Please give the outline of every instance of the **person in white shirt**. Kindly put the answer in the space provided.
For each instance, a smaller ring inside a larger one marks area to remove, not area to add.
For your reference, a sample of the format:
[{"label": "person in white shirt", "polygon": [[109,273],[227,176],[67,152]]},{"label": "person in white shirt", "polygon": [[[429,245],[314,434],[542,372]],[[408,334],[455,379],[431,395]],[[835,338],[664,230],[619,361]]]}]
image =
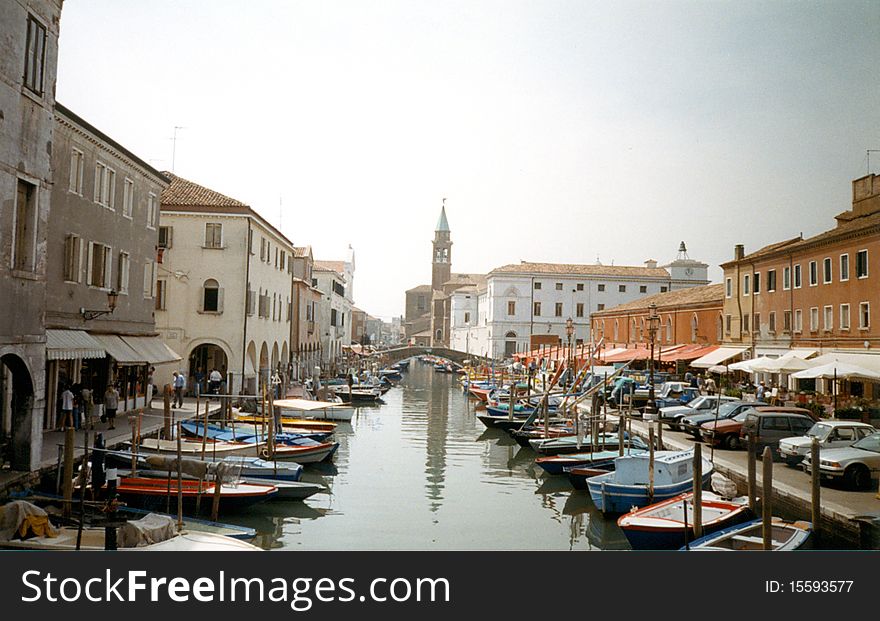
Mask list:
[{"label": "person in white shirt", "polygon": [[62,420],[61,425],[62,429],[65,428],[74,426],[73,414],[74,400],[74,396],[69,386],[64,389],[61,396],[62,400]]}]

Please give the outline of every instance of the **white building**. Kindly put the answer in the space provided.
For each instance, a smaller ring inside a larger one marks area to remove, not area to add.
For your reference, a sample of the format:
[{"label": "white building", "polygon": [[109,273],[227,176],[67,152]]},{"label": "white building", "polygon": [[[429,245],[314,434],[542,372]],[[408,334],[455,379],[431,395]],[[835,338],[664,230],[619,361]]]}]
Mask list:
[{"label": "white building", "polygon": [[162,195],[159,240],[164,250],[158,272],[156,308],[156,328],[168,346],[182,356],[182,369],[189,378],[188,386],[215,368],[232,380],[231,392],[246,391],[254,394],[274,370],[287,370],[290,356],[293,243],[246,204],[166,172],[172,183]]},{"label": "white building", "polygon": [[571,317],[574,328],[572,345],[590,342],[590,313],[633,301],[641,297],[686,287],[708,284],[708,265],[689,259],[682,242],[678,258],[664,267],[658,267],[656,261],[648,260],[643,267],[521,262],[496,268],[487,274],[485,287],[463,288],[452,293],[452,349],[495,358],[506,358],[519,351],[526,351],[540,345],[567,343],[566,322]]},{"label": "white building", "polygon": [[354,307],[353,292],[354,270],[354,252],[350,248],[348,260],[342,261],[315,261],[313,271],[313,286],[321,292],[321,301],[318,306],[317,319],[321,338],[322,366],[334,366],[342,354],[342,346],[352,344],[352,311]]}]

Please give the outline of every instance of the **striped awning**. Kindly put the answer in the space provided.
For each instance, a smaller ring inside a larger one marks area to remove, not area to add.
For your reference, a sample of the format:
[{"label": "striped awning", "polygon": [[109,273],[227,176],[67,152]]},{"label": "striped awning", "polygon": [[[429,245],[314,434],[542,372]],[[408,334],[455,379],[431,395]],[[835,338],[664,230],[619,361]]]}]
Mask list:
[{"label": "striped awning", "polygon": [[112,357],[118,364],[128,365],[147,364],[146,356],[136,351],[119,336],[114,334],[94,334],[90,336],[100,343],[106,353]]},{"label": "striped awning", "polygon": [[722,365],[727,361],[745,352],[749,348],[743,347],[719,347],[719,348],[705,355],[691,363],[691,366],[695,368],[707,368],[718,365]]},{"label": "striped awning", "polygon": [[170,348],[157,336],[121,336],[122,340],[126,343],[136,352],[147,359],[150,364],[160,364],[176,362],[183,358]]},{"label": "striped awning", "polygon": [[63,360],[104,358],[106,354],[104,347],[85,331],[78,330],[46,329],[46,351],[48,360]]}]

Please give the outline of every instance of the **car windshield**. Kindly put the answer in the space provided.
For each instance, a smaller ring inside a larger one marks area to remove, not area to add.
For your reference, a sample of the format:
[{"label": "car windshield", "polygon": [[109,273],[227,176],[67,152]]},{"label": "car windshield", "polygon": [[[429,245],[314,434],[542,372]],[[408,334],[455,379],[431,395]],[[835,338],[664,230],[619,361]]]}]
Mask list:
[{"label": "car windshield", "polygon": [[806,436],[817,438],[820,442],[825,441],[832,430],[832,428],[830,425],[819,423],[815,423],[807,432]]},{"label": "car windshield", "polygon": [[752,409],[746,409],[741,412],[735,416],[731,419],[738,422],[743,422],[750,413],[754,414],[756,410]]},{"label": "car windshield", "polygon": [[703,403],[707,402],[707,397],[703,396],[698,397],[687,404],[690,407],[696,409],[700,409]]},{"label": "car windshield", "polygon": [[880,453],[880,433],[875,433],[866,437],[852,445],[853,447],[872,452]]},{"label": "car windshield", "polygon": [[728,415],[739,407],[739,404],[732,402],[722,402],[718,409],[719,415],[722,418]]}]

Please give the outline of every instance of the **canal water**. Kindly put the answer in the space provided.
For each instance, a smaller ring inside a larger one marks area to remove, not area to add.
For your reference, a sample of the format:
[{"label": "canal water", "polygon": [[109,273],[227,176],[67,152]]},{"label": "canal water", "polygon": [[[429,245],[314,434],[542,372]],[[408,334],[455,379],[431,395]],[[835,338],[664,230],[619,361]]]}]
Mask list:
[{"label": "canal water", "polygon": [[359,408],[351,423],[340,423],[335,434],[340,447],[332,464],[307,465],[302,479],[325,484],[329,491],[300,502],[267,502],[229,520],[258,529],[257,545],[267,549],[312,550],[564,550],[629,549],[629,545],[614,520],[605,520],[585,492],[573,490],[564,476],[547,477],[533,462],[535,453],[518,445],[503,431],[487,430],[475,415],[474,404],[460,388],[456,376],[434,372],[433,367],[414,359],[399,385],[385,394],[383,405]]}]

